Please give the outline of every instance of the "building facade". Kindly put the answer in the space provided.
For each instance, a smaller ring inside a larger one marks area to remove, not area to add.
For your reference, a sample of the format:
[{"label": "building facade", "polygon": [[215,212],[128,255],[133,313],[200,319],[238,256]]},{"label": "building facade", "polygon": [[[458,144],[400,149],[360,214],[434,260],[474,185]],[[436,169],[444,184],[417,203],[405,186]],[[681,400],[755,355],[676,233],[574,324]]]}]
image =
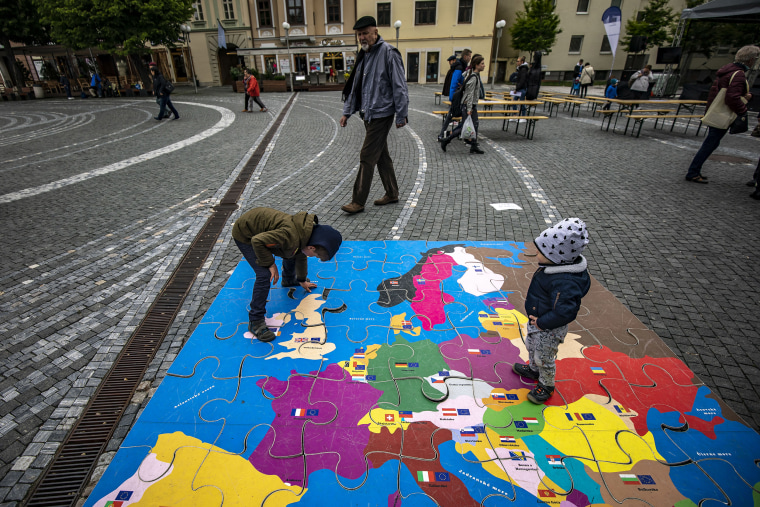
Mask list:
[{"label": "building facade", "polygon": [[[466,48],[477,54],[483,55],[487,63],[486,69],[482,74],[484,82],[489,72],[494,36],[497,0],[396,0],[392,1],[372,0],[357,0],[357,17],[371,15],[376,18],[381,36],[388,42],[398,47],[404,62],[408,82],[431,83],[443,83],[449,67],[446,59],[453,54],[459,55]],[[396,20],[401,22],[396,42]]]}]

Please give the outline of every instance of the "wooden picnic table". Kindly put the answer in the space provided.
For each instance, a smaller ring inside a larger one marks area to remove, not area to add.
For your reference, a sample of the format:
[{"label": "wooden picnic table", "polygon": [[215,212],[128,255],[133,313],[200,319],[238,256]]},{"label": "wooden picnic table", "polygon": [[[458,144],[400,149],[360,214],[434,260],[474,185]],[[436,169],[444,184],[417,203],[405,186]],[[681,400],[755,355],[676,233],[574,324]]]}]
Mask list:
[{"label": "wooden picnic table", "polygon": [[706,105],[707,101],[699,100],[667,99],[637,100],[623,99],[605,99],[611,102],[619,105],[619,111],[627,110],[629,114],[633,114],[634,110],[637,105],[649,105],[653,106],[668,105],[677,105],[676,114],[680,114],[681,108],[685,108],[691,113],[693,113],[695,109],[701,105]]}]

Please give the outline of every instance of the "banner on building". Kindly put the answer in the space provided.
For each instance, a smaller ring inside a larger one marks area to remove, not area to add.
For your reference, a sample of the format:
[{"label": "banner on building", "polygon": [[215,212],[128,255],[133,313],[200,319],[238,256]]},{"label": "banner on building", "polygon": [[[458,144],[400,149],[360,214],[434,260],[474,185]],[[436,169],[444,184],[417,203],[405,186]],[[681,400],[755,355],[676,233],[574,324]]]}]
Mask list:
[{"label": "banner on building", "polygon": [[218,47],[221,48],[227,48],[226,44],[226,40],[225,31],[221,23],[217,17],[218,31]]}]

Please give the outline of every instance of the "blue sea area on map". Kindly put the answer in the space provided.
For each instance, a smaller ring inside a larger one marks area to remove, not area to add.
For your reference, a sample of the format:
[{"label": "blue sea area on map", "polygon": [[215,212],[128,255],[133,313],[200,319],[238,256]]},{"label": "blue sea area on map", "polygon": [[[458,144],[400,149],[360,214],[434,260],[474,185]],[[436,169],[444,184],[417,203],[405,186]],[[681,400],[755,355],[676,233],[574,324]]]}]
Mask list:
[{"label": "blue sea area on map", "polygon": [[671,427],[680,427],[684,424],[679,422],[680,414],[676,412],[660,412],[652,407],[647,414],[647,424],[654,437],[658,452],[670,462],[689,459],[699,463],[672,467],[669,474],[677,489],[686,497],[696,502],[704,498],[712,498],[725,501],[724,496],[710,478],[716,480],[734,505],[753,505],[752,489],[744,481],[752,485],[760,483],[760,471],[755,464],[760,446],[760,434],[738,422],[724,419],[718,402],[708,397],[710,389],[704,386],[699,388],[692,410],[691,415],[711,413],[722,417],[725,421],[715,426],[715,440],[695,429],[683,432],[660,428],[662,423]]}]

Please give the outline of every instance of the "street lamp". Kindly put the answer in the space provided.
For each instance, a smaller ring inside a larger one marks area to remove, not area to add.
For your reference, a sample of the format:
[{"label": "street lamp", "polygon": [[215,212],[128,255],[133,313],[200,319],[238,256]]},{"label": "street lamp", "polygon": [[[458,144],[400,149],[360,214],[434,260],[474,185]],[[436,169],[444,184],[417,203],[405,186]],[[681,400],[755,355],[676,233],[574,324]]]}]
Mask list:
[{"label": "street lamp", "polygon": [[401,20],[397,20],[394,24],[394,26],[396,30],[396,47],[398,50],[399,30],[402,25],[402,24]]},{"label": "street lamp", "polygon": [[290,65],[292,64],[290,51],[289,46],[289,30],[291,26],[288,22],[282,22],[282,26],[286,33],[286,40],[288,56],[290,75],[291,91],[294,92],[293,69]]},{"label": "street lamp", "polygon": [[496,49],[494,57],[494,66],[493,77],[491,83],[491,89],[493,90],[496,77],[498,51],[500,39],[502,35],[502,31],[504,26],[506,25],[506,21],[502,19],[496,23],[497,33],[497,42]]},{"label": "street lamp", "polygon": [[189,61],[192,73],[193,83],[195,88],[195,92],[197,95],[197,82],[195,77],[194,68],[191,52],[190,45],[189,35],[192,29],[189,24],[180,24],[180,29],[185,35],[185,40],[187,47],[189,55]]}]

